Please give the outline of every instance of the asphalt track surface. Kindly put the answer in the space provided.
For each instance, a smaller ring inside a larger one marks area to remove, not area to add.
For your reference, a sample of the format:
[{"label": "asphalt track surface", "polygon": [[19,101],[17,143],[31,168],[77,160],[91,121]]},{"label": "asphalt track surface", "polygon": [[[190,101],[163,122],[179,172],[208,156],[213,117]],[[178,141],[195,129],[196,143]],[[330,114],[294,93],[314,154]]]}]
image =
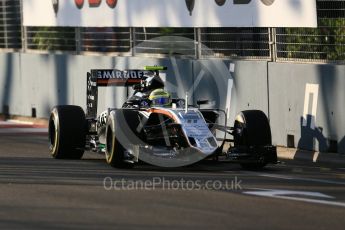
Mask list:
[{"label": "asphalt track surface", "polygon": [[272,165],[261,171],[244,171],[239,165],[209,161],[204,161],[195,165],[181,168],[167,169],[141,164],[132,169],[115,169],[107,165],[102,155],[86,152],[82,160],[55,160],[49,156],[47,136],[43,133],[37,132],[30,133],[18,130],[14,132],[0,132],[0,229],[7,229],[158,229],[345,229],[345,166],[305,164],[300,162],[289,161],[276,165]]}]

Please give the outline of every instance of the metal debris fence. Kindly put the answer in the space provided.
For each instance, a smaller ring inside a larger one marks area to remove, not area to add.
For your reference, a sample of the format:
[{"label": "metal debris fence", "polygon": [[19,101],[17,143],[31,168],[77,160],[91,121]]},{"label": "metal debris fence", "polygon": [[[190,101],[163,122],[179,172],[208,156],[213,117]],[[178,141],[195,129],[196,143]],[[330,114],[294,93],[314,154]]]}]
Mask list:
[{"label": "metal debris fence", "polygon": [[[345,62],[345,0],[317,0],[318,28],[116,28],[112,27],[96,28],[54,27],[22,27],[21,0],[0,0],[0,50],[13,50],[23,52],[69,52],[77,54],[92,55],[155,56],[178,55],[196,58],[221,58],[303,62]],[[160,38],[174,36],[176,38],[168,41]]]}]

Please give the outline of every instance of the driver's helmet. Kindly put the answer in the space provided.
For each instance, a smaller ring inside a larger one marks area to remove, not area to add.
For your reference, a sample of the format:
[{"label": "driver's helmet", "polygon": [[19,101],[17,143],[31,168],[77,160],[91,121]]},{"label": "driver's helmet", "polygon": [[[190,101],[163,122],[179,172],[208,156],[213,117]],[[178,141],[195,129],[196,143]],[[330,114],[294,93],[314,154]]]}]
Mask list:
[{"label": "driver's helmet", "polygon": [[153,106],[169,106],[171,103],[171,97],[169,93],[163,89],[157,89],[155,90],[154,90],[150,93],[149,98],[151,101]]}]

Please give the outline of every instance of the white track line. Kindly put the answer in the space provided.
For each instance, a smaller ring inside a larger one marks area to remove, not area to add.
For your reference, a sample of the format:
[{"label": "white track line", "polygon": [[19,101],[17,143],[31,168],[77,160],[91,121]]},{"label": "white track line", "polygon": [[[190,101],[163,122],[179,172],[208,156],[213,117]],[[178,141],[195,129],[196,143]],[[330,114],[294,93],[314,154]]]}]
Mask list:
[{"label": "white track line", "polygon": [[[314,199],[297,197],[285,196],[277,194],[275,195],[273,194],[279,192],[279,190],[273,190],[257,188],[252,188],[260,191],[247,191],[242,193],[246,195],[251,195],[264,197],[281,199],[288,200],[298,201],[311,203],[329,205],[343,207],[345,207],[345,203],[342,202]],[[328,198],[333,198],[333,197],[320,193],[321,194],[317,196]],[[294,191],[290,191],[292,196],[295,192],[298,196],[298,193],[302,193],[304,192]],[[286,190],[285,192],[290,192]],[[306,192],[307,195],[309,192]],[[311,193],[313,193],[314,192],[310,192]]]},{"label": "white track line", "polygon": [[345,182],[341,182],[329,180],[322,179],[304,178],[300,178],[288,176],[283,175],[265,174],[261,174],[257,173],[259,174],[252,174],[254,175],[264,177],[276,178],[280,179],[291,180],[305,181],[310,182],[314,182],[330,184],[341,185],[345,185]]}]

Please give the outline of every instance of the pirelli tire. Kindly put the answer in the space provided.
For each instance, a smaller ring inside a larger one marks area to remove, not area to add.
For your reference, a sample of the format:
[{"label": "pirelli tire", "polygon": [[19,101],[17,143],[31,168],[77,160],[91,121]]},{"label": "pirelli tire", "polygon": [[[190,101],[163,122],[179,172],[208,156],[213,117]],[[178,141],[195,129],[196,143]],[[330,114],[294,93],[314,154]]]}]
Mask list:
[{"label": "pirelli tire", "polygon": [[82,108],[78,106],[68,105],[54,107],[51,113],[49,121],[49,125],[48,134],[49,132],[50,153],[54,158],[59,159],[79,159],[83,156],[84,152],[86,137],[86,121],[85,114]]},{"label": "pirelli tire", "polygon": [[126,132],[128,132],[126,125],[127,123],[123,116],[125,115],[123,110],[117,110],[115,111],[111,111],[108,117],[106,127],[106,145],[105,152],[106,162],[113,167],[120,168],[132,168],[135,164],[125,161],[125,156],[127,149],[122,145],[129,142],[130,142],[129,137],[127,140]]},{"label": "pirelli tire", "polygon": [[[239,148],[243,147],[247,148],[261,146],[272,146],[272,139],[270,126],[269,121],[266,115],[262,111],[258,110],[246,110],[248,111],[243,111],[237,115],[235,119],[234,130],[234,143],[235,147],[239,147]],[[241,166],[246,169],[256,170],[265,167],[267,163],[265,159],[260,159],[256,162],[241,163]]]}]

